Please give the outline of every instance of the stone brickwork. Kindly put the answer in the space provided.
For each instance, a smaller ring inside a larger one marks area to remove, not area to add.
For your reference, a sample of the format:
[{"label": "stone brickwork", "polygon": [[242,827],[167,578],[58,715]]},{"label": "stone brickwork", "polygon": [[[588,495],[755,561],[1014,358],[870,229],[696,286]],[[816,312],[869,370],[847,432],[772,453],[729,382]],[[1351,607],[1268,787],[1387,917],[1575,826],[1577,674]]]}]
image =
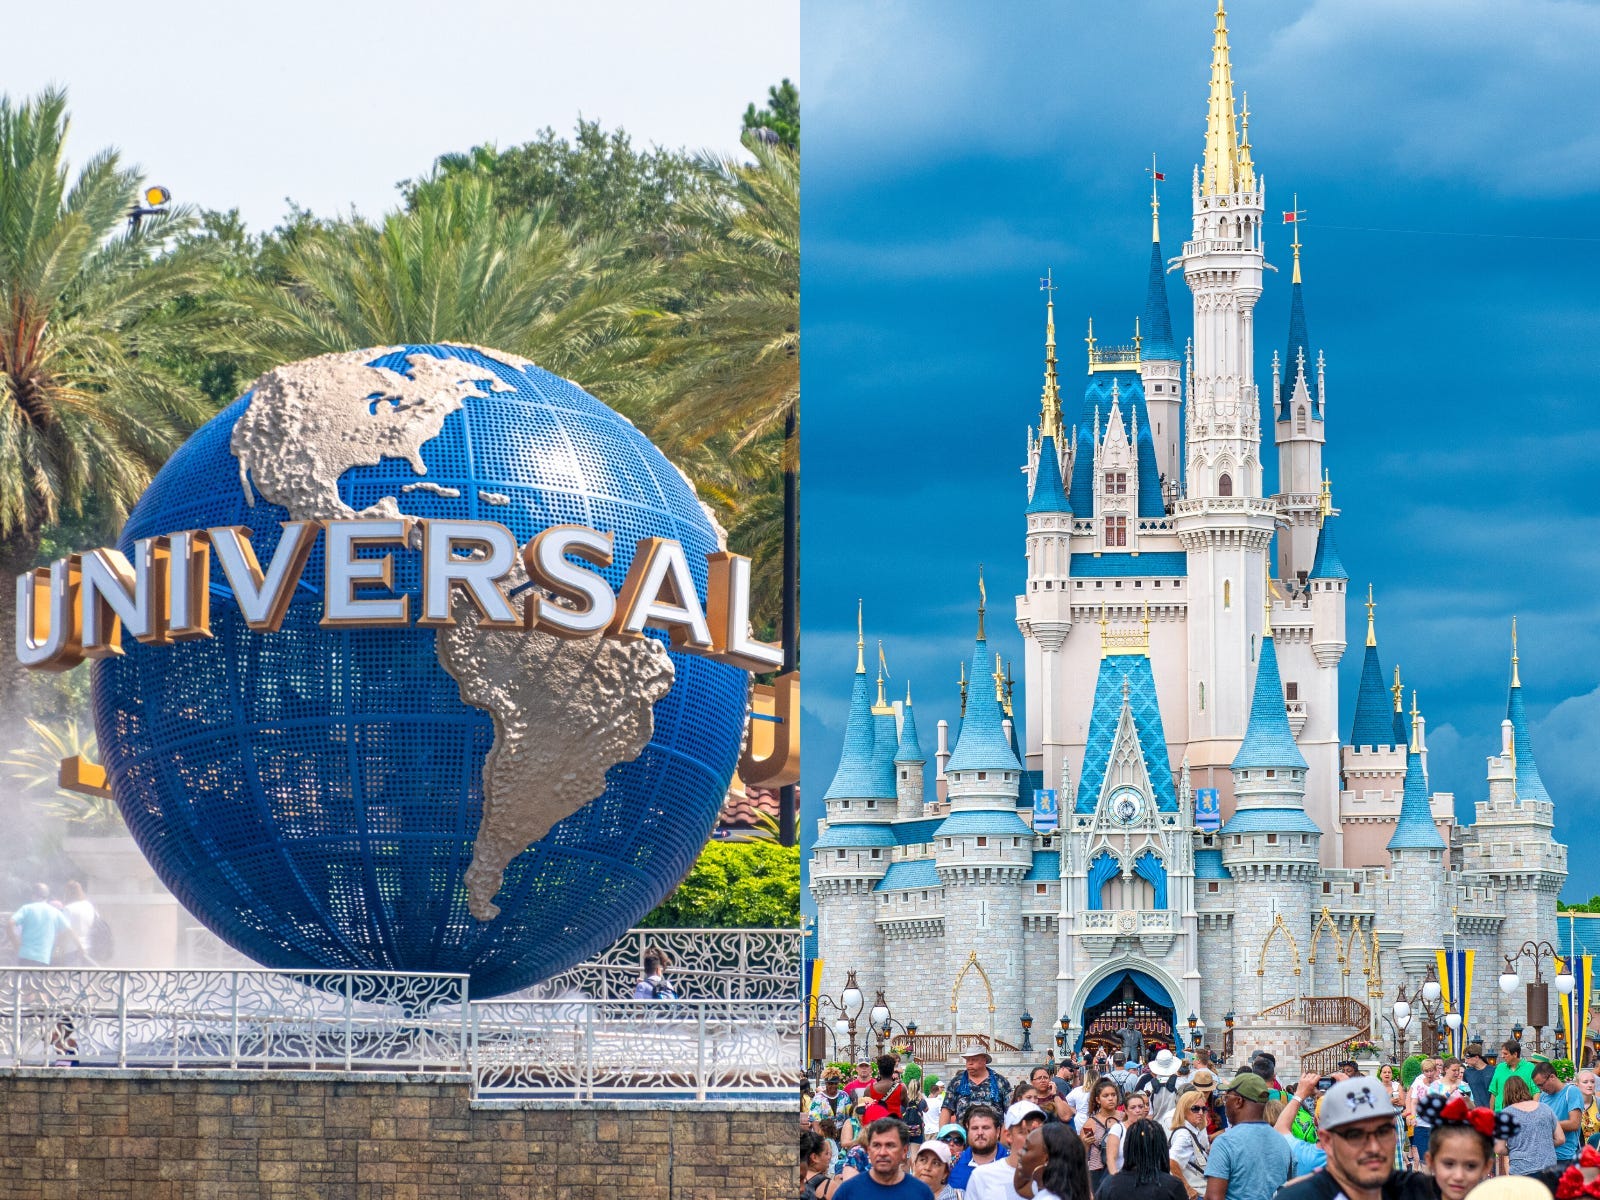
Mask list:
[{"label": "stone brickwork", "polygon": [[788,1111],[729,1104],[599,1103],[471,1104],[466,1080],[412,1075],[353,1078],[288,1072],[127,1072],[23,1069],[0,1077],[0,1198],[7,1200],[419,1200],[579,1200],[602,1195],[644,1200],[775,1200],[796,1194],[796,1117]]}]

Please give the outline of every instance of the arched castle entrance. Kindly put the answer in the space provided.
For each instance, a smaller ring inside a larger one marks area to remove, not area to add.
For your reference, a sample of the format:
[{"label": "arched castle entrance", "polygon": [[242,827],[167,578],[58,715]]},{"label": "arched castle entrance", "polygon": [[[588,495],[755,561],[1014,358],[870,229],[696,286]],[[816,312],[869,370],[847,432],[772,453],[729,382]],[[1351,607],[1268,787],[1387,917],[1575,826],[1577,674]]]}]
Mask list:
[{"label": "arched castle entrance", "polygon": [[1147,1043],[1158,1042],[1182,1051],[1185,1027],[1179,1017],[1184,993],[1164,971],[1141,960],[1129,958],[1104,966],[1079,985],[1070,1007],[1079,1033],[1077,1045],[1080,1050],[1104,1044],[1111,1051],[1121,1045],[1115,1033],[1130,1021],[1143,1033]]}]

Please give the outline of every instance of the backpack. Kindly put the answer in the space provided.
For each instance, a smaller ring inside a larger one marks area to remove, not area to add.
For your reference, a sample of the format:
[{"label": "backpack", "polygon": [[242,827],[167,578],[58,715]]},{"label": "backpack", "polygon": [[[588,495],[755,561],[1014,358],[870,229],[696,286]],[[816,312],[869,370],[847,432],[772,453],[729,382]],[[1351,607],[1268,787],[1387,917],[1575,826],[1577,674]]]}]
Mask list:
[{"label": "backpack", "polygon": [[88,935],[88,944],[84,952],[98,964],[106,964],[115,954],[115,938],[110,925],[96,908],[95,916]]},{"label": "backpack", "polygon": [[650,988],[652,998],[666,1000],[674,1000],[678,998],[675,990],[663,976],[656,979],[646,981]]}]

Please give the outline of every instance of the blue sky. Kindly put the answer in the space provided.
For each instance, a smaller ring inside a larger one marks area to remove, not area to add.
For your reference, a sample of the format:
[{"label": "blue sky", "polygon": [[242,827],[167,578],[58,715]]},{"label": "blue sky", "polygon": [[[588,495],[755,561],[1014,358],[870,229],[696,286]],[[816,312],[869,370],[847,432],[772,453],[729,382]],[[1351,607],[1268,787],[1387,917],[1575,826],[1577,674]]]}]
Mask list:
[{"label": "blue sky", "polygon": [[[1309,339],[1328,356],[1327,452],[1351,597],[1340,723],[1347,732],[1360,664],[1366,582],[1375,584],[1384,668],[1398,660],[1428,719],[1432,781],[1469,817],[1505,712],[1511,615],[1520,617],[1522,678],[1541,772],[1557,804],[1557,834],[1571,846],[1568,899],[1598,892],[1600,777],[1594,769],[1600,714],[1600,525],[1589,502],[1600,461],[1600,221],[1600,128],[1594,121],[1593,63],[1600,60],[1600,6],[1549,0],[1271,0],[1229,3],[1235,86],[1249,95],[1252,141],[1272,214],[1300,201]],[[1064,398],[1081,396],[1085,318],[1105,341],[1126,340],[1142,304],[1149,250],[1148,165],[1155,151],[1163,169],[1163,243],[1171,258],[1187,228],[1189,174],[1201,151],[1214,6],[1202,0],[1132,0],[1114,5],[806,1],[801,34],[805,87],[803,554],[805,837],[809,840],[839,754],[854,658],[855,598],[864,597],[869,640],[883,637],[897,695],[910,679],[928,752],[937,718],[955,719],[957,663],[971,652],[977,563],[987,564],[991,639],[1008,655],[1021,654],[1012,601],[1023,580],[1023,431],[1037,416],[1044,325],[1038,277],[1054,268]],[[1267,288],[1257,309],[1257,383],[1268,390],[1271,353],[1287,340],[1289,230],[1269,229]],[[1168,288],[1180,340],[1191,327],[1188,291],[1175,274]]]}]

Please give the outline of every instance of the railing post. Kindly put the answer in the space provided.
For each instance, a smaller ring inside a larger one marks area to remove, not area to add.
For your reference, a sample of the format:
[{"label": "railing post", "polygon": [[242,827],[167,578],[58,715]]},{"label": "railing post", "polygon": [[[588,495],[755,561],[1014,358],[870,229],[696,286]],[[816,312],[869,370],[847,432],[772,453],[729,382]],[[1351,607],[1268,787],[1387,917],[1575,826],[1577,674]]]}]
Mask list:
[{"label": "railing post", "polygon": [[117,1066],[125,1069],[127,1061],[127,972],[118,970],[117,975],[117,1029],[118,1051]]},{"label": "railing post", "polygon": [[[463,996],[462,1014],[463,1062],[471,1076],[471,1094],[474,1100],[480,1097],[481,1075],[479,1069],[479,1010],[477,1006],[468,1004]],[[470,1019],[470,1031],[466,1028]]]},{"label": "railing post", "polygon": [[699,1001],[697,1005],[697,1062],[696,1069],[697,1091],[696,1096],[697,1100],[704,1101],[707,1097],[706,1074],[706,1001]]},{"label": "railing post", "polygon": [[231,1025],[230,1042],[230,1067],[237,1069],[239,1064],[239,973],[237,969],[230,971],[230,1021]]},{"label": "railing post", "polygon": [[22,1020],[21,1015],[22,975],[20,971],[15,971],[10,974],[13,982],[12,1027],[12,1066],[20,1066],[22,1058]]},{"label": "railing post", "polygon": [[344,1071],[349,1074],[353,1069],[353,975],[347,974],[345,978],[344,1031]]},{"label": "railing post", "polygon": [[594,1097],[595,1063],[595,1043],[594,1014],[597,1001],[591,999],[584,1004],[584,1037],[583,1042],[584,1064],[583,1077],[584,1081],[583,1098],[592,1101]]}]

